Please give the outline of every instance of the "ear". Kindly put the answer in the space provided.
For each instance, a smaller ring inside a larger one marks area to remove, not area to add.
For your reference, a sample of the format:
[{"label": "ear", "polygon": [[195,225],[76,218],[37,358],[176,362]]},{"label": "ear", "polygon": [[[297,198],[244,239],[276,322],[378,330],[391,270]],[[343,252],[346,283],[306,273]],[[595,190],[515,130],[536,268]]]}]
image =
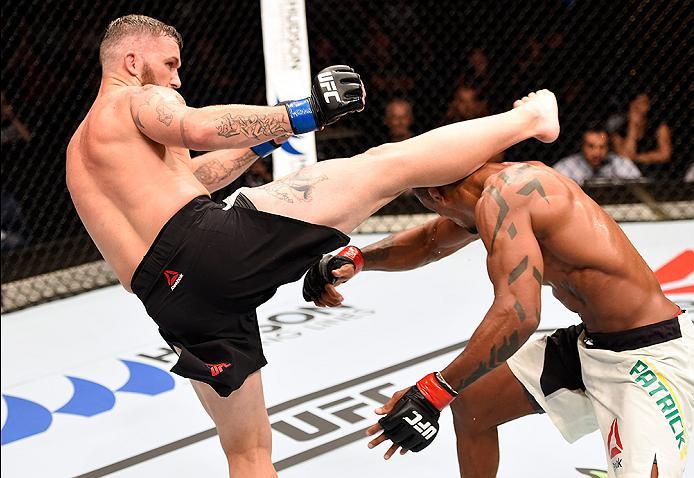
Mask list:
[{"label": "ear", "polygon": [[133,76],[138,77],[140,64],[141,62],[136,53],[132,51],[128,51],[124,58],[124,65],[127,71]]},{"label": "ear", "polygon": [[427,191],[434,202],[439,203],[441,203],[444,199],[443,195],[439,187],[428,187]]}]

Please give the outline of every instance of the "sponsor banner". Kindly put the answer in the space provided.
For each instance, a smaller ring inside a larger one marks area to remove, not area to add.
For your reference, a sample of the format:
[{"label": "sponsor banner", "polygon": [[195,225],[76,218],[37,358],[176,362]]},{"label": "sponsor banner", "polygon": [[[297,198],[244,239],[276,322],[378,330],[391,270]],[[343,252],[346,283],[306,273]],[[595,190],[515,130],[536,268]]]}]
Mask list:
[{"label": "sponsor banner", "polygon": [[[280,101],[299,99],[310,96],[311,78],[304,0],[261,0],[261,12],[264,56],[265,60],[267,97],[268,104],[273,105]],[[275,178],[282,177],[316,161],[315,136],[313,132],[292,137],[273,153],[273,174]]]}]

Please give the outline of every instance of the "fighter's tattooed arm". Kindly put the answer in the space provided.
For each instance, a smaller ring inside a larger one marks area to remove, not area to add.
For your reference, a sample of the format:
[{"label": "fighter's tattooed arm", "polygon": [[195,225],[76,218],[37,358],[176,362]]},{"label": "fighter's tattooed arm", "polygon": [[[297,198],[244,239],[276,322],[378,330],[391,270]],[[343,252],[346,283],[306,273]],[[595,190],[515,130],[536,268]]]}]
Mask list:
[{"label": "fighter's tattooed arm", "polygon": [[251,115],[235,115],[228,113],[215,119],[215,125],[219,136],[227,138],[241,134],[248,138],[258,139],[263,138],[275,138],[279,136],[292,134],[291,126],[283,114]]},{"label": "fighter's tattooed arm", "polygon": [[210,193],[218,190],[228,185],[240,176],[254,161],[258,159],[258,156],[250,150],[223,150],[206,153],[198,156],[191,160],[191,169],[198,180],[207,188]]},{"label": "fighter's tattooed arm", "polygon": [[203,151],[211,151],[225,149],[244,149],[274,139],[290,136],[292,131],[286,109],[282,106],[265,107],[259,106],[230,105],[195,108],[187,107],[182,97],[173,89],[151,85],[147,85],[130,95],[130,110],[134,123],[143,134],[154,141],[166,146],[179,147]]},{"label": "fighter's tattooed arm", "polygon": [[423,224],[404,231],[395,233],[373,244],[367,246],[362,249],[364,260],[364,270],[403,271],[417,268],[438,260],[453,253],[478,238],[478,236],[459,226],[448,219],[439,217]]},{"label": "fighter's tattooed arm", "polygon": [[518,194],[516,185],[506,185],[495,189],[489,188],[484,194],[477,207],[476,214],[478,230],[488,252],[487,263],[488,273],[494,287],[494,301],[464,350],[441,374],[456,390],[461,390],[502,364],[518,350],[538,327],[541,307],[540,292],[544,268],[541,250],[532,225],[531,208],[535,200],[545,202],[542,198]]}]

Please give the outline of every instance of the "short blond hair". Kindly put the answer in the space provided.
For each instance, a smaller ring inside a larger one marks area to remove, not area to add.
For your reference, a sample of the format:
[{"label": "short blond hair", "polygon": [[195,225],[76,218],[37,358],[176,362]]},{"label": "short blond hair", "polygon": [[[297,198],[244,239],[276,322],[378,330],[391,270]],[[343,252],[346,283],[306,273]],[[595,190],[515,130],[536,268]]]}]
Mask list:
[{"label": "short blond hair", "polygon": [[143,15],[126,15],[112,21],[107,27],[103,38],[101,42],[99,55],[101,65],[104,66],[113,47],[126,37],[133,35],[167,36],[173,38],[181,50],[183,45],[182,38],[178,31],[173,27],[151,17]]}]

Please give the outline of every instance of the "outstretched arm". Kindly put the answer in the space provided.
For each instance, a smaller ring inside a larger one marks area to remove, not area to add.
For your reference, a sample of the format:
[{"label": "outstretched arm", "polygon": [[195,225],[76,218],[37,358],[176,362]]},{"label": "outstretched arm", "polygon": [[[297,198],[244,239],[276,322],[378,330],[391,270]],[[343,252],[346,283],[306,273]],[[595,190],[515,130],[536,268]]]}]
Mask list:
[{"label": "outstretched arm", "polygon": [[141,132],[152,140],[164,145],[206,151],[234,148],[247,148],[277,138],[293,134],[288,116],[287,109],[283,106],[257,106],[235,105],[211,106],[200,108],[187,107],[182,97],[173,89],[151,85],[147,85],[131,97],[130,107],[133,120]]},{"label": "outstretched arm", "polygon": [[[410,229],[393,234],[375,243],[365,247],[360,253],[363,258],[363,270],[402,271],[418,268],[447,256],[453,253],[476,239],[477,235],[459,226],[449,219],[439,217],[428,222]],[[344,263],[327,255],[320,261],[313,265],[304,278],[304,298],[308,301],[313,301],[315,305],[333,307],[341,305],[345,298],[337,291],[336,286],[351,279],[358,271],[353,261]],[[359,249],[352,247],[358,253]]]},{"label": "outstretched arm", "polygon": [[476,239],[477,235],[459,226],[449,219],[438,217],[423,224],[401,232],[395,233],[377,242],[364,247],[362,251],[364,258],[364,270],[401,271],[415,269],[450,255]]}]

